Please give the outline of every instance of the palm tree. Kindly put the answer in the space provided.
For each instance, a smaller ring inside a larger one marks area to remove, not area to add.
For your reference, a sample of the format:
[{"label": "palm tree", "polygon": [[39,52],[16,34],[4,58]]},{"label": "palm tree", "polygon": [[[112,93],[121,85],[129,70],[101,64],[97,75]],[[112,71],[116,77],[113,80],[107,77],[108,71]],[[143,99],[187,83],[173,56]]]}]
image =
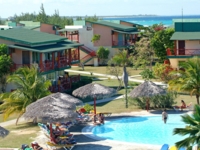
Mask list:
[{"label": "palm tree", "polygon": [[126,66],[131,62],[132,57],[128,56],[128,51],[126,50],[121,50],[123,51],[118,51],[120,52],[116,54],[112,59],[112,61],[119,65],[120,66],[124,67],[123,68],[123,71],[122,80],[124,84],[125,90],[125,107],[128,108],[128,103],[127,94],[128,78],[128,74],[126,70]]},{"label": "palm tree", "polygon": [[199,148],[200,146],[200,106],[196,105],[195,106],[195,110],[193,114],[191,116],[187,114],[182,116],[182,121],[186,124],[187,124],[185,128],[175,128],[173,132],[173,134],[178,134],[183,136],[188,135],[190,136],[186,138],[185,139],[175,143],[178,148],[183,147],[187,147],[187,149],[191,149],[192,147],[192,145],[197,144]]},{"label": "palm tree", "polygon": [[191,95],[195,94],[197,100],[197,104],[199,104],[200,88],[200,58],[196,57],[189,59],[181,64],[180,65],[181,68],[185,68],[184,69],[179,71],[180,72],[173,72],[173,73],[176,77],[173,79],[169,81],[169,90],[173,90],[185,92],[190,92]]},{"label": "palm tree", "polygon": [[51,82],[44,79],[40,73],[38,73],[37,68],[33,66],[29,67],[31,68],[26,67],[24,68],[20,68],[13,74],[8,77],[7,81],[8,83],[12,82],[13,83],[17,86],[16,90],[10,93],[4,93],[1,95],[1,99],[3,99],[4,103],[0,106],[0,110],[2,110],[4,114],[4,119],[6,120],[10,115],[14,113],[18,113],[19,115],[16,122],[17,125],[18,120],[23,114],[25,112],[25,108],[30,104],[35,101],[50,94],[50,92],[48,89],[51,84]]}]

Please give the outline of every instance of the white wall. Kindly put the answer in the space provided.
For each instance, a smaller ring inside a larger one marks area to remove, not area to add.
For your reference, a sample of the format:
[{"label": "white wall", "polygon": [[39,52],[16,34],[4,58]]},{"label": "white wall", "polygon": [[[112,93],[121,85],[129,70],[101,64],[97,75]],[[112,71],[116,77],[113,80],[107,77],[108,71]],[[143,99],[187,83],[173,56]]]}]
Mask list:
[{"label": "white wall", "polygon": [[93,50],[95,50],[95,48],[92,42],[91,42],[93,35],[93,30],[88,30],[84,27],[85,28],[79,29],[79,41],[82,45],[83,44]]},{"label": "white wall", "polygon": [[197,54],[199,55],[200,53],[200,41],[199,40],[197,41],[185,41],[185,46],[186,52],[185,50],[186,55]]},{"label": "white wall", "polygon": [[79,29],[84,28],[84,26],[78,25],[73,25],[71,26],[67,25],[66,24],[65,29]]}]

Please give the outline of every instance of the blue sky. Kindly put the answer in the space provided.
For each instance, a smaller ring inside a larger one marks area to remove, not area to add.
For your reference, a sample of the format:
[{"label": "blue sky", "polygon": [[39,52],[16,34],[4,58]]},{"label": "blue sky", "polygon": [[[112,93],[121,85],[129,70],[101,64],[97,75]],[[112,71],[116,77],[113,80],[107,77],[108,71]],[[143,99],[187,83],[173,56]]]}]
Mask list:
[{"label": "blue sky", "polygon": [[38,13],[40,10],[41,3],[43,3],[45,10],[48,15],[52,15],[54,13],[55,9],[59,10],[60,16],[79,16],[92,15],[96,14],[97,16],[106,15],[133,15],[144,14],[167,15],[181,15],[182,9],[183,7],[183,15],[200,15],[200,0],[0,0],[0,17],[5,18],[11,16],[15,14],[20,15],[22,12],[27,13],[25,12],[34,13],[32,12]]}]

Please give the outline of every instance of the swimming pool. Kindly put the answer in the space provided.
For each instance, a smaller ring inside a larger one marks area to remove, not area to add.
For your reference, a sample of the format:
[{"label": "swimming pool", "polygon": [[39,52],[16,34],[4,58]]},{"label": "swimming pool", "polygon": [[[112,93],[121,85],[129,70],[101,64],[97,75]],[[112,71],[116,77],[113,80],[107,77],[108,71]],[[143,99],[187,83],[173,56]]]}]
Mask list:
[{"label": "swimming pool", "polygon": [[180,115],[169,115],[169,118],[166,125],[162,120],[161,115],[155,115],[157,116],[153,116],[131,117],[127,117],[106,122],[104,125],[94,127],[92,130],[92,133],[97,136],[103,138],[111,140],[126,142],[142,144],[150,144],[161,145],[165,143],[172,145],[176,142],[183,139],[184,137],[177,135],[173,135],[173,129],[176,128],[180,128],[185,127],[185,125],[181,120],[181,119]]}]

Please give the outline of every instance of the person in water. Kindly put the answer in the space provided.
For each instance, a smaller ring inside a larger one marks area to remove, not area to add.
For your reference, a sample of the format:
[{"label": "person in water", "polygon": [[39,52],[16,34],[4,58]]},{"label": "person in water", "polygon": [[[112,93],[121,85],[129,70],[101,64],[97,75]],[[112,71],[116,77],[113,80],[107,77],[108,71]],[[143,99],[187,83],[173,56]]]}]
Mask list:
[{"label": "person in water", "polygon": [[168,118],[168,115],[165,108],[162,113],[162,119],[166,125],[166,123]]}]

